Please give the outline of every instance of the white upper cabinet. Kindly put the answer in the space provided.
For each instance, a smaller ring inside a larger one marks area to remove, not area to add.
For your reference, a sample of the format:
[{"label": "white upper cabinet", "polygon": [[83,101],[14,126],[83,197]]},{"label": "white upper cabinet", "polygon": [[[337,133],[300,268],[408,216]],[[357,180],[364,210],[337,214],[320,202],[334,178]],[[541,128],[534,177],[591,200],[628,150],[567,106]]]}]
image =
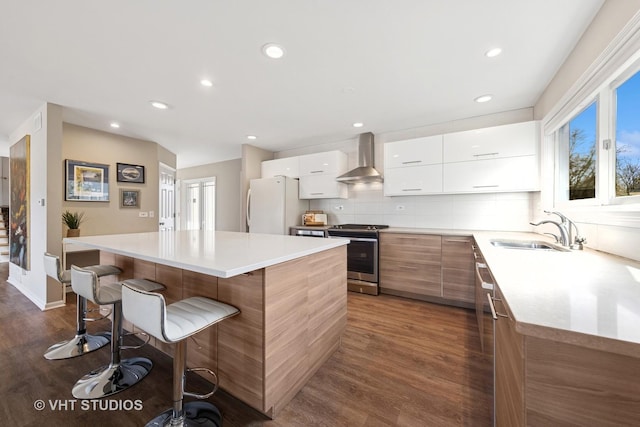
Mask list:
[{"label": "white upper cabinet", "polygon": [[407,168],[397,168],[385,169],[384,192],[384,196],[397,196],[420,195],[442,193],[443,187],[443,183],[442,164],[428,165]]},{"label": "white upper cabinet", "polygon": [[443,151],[442,147],[443,135],[432,136],[412,139],[384,144],[384,165],[386,169],[401,167],[421,166],[425,165],[442,163],[442,159]]},{"label": "white upper cabinet", "polygon": [[336,177],[348,171],[348,157],[343,151],[332,151],[300,156],[299,159],[299,199],[348,198],[348,191],[347,184],[336,181]]},{"label": "white upper cabinet", "polygon": [[263,161],[261,165],[261,178],[268,178],[276,176],[286,176],[294,178],[299,178],[299,157],[289,157],[287,158],[277,159],[273,160]]},{"label": "white upper cabinet", "polygon": [[444,163],[457,162],[532,155],[537,153],[537,141],[539,133],[539,122],[526,122],[506,125],[467,131],[445,134],[443,142],[444,150]]},{"label": "white upper cabinet", "polygon": [[335,150],[327,152],[305,155],[299,157],[299,172],[300,176],[311,175],[327,175],[332,174],[337,176],[347,171],[348,160],[347,155],[343,152]]},{"label": "white upper cabinet", "polygon": [[441,193],[443,185],[442,176],[442,135],[432,136],[388,143],[384,144],[384,196],[390,196],[423,195]]},{"label": "white upper cabinet", "polygon": [[445,193],[505,192],[528,191],[535,191],[539,189],[538,156],[527,155],[500,159],[491,159],[476,161],[448,163],[443,165],[444,169],[444,185],[443,189]]}]

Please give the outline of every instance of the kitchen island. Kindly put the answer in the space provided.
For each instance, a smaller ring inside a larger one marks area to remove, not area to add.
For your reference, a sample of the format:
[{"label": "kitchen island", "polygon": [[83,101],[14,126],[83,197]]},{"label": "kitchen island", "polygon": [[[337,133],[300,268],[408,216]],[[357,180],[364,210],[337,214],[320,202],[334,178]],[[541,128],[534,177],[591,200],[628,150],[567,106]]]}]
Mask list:
[{"label": "kitchen island", "polygon": [[[346,325],[347,305],[346,239],[320,239],[275,235],[213,231],[165,231],[157,232],[66,238],[63,243],[79,244],[100,251],[100,263],[117,265],[124,271],[117,279],[144,278],[157,281],[168,287],[164,294],[168,304],[192,296],[206,296],[240,308],[240,314],[194,335],[195,342],[188,345],[187,366],[206,366],[218,373],[219,387],[273,419],[338,347]],[[174,352],[172,346],[152,339],[151,344],[170,355]],[[136,329],[125,321],[125,329]]]}]

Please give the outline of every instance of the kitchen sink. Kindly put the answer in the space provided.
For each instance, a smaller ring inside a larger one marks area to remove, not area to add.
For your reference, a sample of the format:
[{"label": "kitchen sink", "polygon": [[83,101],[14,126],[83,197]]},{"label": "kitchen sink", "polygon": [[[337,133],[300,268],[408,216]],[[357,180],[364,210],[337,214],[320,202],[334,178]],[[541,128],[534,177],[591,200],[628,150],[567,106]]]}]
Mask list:
[{"label": "kitchen sink", "polygon": [[547,242],[536,240],[491,240],[490,242],[493,246],[508,249],[540,250],[549,251],[567,251],[567,249],[561,247]]}]

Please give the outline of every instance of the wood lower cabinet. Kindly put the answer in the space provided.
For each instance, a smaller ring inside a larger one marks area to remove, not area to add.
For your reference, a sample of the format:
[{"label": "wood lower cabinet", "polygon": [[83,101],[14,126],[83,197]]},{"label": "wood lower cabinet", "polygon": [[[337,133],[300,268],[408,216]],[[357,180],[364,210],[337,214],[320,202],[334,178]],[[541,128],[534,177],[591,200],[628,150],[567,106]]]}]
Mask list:
[{"label": "wood lower cabinet", "polygon": [[384,293],[390,293],[403,296],[429,296],[442,297],[442,274],[441,270],[442,238],[438,235],[411,234],[386,232],[380,234],[380,247],[379,258],[380,290]]},{"label": "wood lower cabinet", "polygon": [[496,426],[554,426],[565,425],[598,426],[625,426],[637,425],[640,418],[640,356],[625,355],[518,333],[516,329],[516,322],[497,286],[495,306],[497,313],[510,316],[506,317],[499,316],[496,322],[495,353],[495,414]]},{"label": "wood lower cabinet", "polygon": [[475,300],[474,283],[475,283],[473,249],[472,251],[473,238],[470,236],[466,237],[442,236],[442,265],[443,297],[449,299],[466,302],[473,304]]},{"label": "wood lower cabinet", "polygon": [[472,247],[473,238],[469,236],[446,236],[439,235],[384,232],[380,234],[380,292],[389,294],[472,308],[474,303],[474,265]]}]

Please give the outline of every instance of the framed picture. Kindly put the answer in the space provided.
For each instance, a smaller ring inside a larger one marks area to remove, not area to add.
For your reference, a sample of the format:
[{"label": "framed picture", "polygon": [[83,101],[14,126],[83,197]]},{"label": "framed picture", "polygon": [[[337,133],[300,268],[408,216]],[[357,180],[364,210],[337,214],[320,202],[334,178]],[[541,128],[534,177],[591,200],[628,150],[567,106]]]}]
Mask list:
[{"label": "framed picture", "polygon": [[117,182],[138,183],[145,183],[145,170],[144,166],[121,163],[117,163]]},{"label": "framed picture", "polygon": [[120,208],[140,208],[140,190],[128,189],[120,189]]},{"label": "framed picture", "polygon": [[65,188],[65,201],[92,201],[109,202],[109,165],[65,159]]}]

